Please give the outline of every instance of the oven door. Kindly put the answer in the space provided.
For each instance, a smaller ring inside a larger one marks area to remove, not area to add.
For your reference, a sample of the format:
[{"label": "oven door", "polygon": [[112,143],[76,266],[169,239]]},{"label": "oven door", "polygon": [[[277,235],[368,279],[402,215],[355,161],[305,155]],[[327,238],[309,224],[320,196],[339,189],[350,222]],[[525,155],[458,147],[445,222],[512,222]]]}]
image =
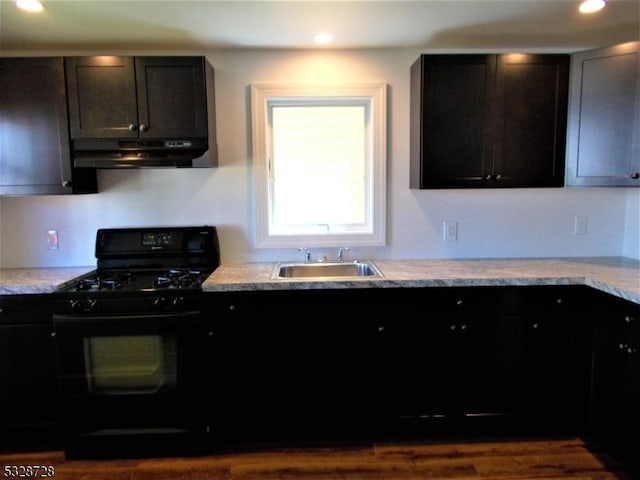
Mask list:
[{"label": "oven door", "polygon": [[[100,438],[103,444],[106,438],[122,446],[125,438],[132,439],[132,443],[143,443],[148,446],[151,440],[169,441],[168,437],[184,434],[204,434],[202,403],[203,338],[200,312],[183,312],[148,315],[54,315],[54,321],[62,408],[70,434],[68,443],[86,447],[88,440]],[[101,444],[96,450],[108,448]]]}]

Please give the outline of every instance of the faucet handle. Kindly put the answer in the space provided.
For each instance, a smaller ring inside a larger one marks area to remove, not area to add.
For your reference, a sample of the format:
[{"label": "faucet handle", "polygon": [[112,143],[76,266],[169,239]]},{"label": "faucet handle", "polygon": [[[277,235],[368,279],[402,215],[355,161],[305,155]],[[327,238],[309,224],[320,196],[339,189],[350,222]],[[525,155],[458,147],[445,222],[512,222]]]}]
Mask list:
[{"label": "faucet handle", "polygon": [[338,262],[343,262],[344,260],[344,253],[350,251],[350,248],[348,247],[340,247],[338,249],[336,257]]},{"label": "faucet handle", "polygon": [[311,259],[311,253],[309,249],[301,247],[302,248],[298,248],[298,252],[299,251],[303,253],[304,262],[306,263],[309,263]]}]

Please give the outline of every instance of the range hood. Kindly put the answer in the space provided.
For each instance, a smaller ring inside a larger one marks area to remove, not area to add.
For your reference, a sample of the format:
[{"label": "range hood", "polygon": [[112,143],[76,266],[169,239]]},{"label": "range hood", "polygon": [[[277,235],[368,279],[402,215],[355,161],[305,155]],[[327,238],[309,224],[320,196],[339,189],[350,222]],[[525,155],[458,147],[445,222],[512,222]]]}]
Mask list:
[{"label": "range hood", "polygon": [[208,138],[184,138],[182,139],[138,139],[134,140],[102,139],[78,139],[72,141],[72,158],[74,167],[79,168],[114,169],[127,168],[189,167],[209,167],[217,165],[216,146],[209,152]]}]

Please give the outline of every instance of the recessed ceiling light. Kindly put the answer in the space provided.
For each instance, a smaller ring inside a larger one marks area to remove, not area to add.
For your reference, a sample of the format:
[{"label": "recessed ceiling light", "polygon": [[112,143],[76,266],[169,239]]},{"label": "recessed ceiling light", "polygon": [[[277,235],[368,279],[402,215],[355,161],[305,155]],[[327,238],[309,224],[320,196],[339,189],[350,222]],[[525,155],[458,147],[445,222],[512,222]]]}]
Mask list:
[{"label": "recessed ceiling light", "polygon": [[39,12],[43,11],[43,7],[42,3],[38,0],[16,0],[16,5],[21,9],[31,12]]},{"label": "recessed ceiling light", "polygon": [[593,13],[598,11],[602,9],[606,4],[606,0],[584,0],[579,7],[579,11],[582,13]]},{"label": "recessed ceiling light", "polygon": [[319,44],[325,44],[329,43],[333,40],[333,36],[331,33],[327,32],[319,32],[321,33],[317,33],[314,37],[314,41]]}]

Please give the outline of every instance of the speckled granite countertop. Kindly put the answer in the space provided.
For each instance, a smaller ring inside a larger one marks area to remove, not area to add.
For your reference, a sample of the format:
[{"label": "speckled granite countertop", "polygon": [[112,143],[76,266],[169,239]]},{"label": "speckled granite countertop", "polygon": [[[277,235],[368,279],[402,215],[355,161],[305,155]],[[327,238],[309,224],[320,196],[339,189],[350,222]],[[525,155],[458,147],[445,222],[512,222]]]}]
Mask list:
[{"label": "speckled granite countertop", "polygon": [[640,261],[618,257],[580,257],[576,258],[448,260],[374,260],[384,275],[382,279],[361,278],[355,279],[333,280],[286,279],[274,280],[270,279],[274,262],[236,264],[222,264],[204,283],[203,290],[210,292],[260,290],[335,288],[383,288],[406,287],[471,286],[586,285],[640,304]]},{"label": "speckled granite countertop", "polygon": [[[432,260],[375,260],[376,264],[385,276],[381,279],[362,279],[329,280],[290,279],[274,280],[270,279],[274,262],[235,264],[223,264],[203,283],[203,290],[211,292],[223,291],[270,290],[331,288],[382,288],[407,287],[533,285],[586,285],[640,304],[640,261],[617,257],[581,257],[579,258],[527,259]],[[0,295],[48,293],[76,277],[92,271],[95,267],[71,267],[67,268],[46,268],[0,269]]]},{"label": "speckled granite countertop", "polygon": [[53,292],[56,288],[71,280],[76,277],[92,271],[96,267],[70,267],[66,268],[29,268],[7,269],[0,269],[0,295],[47,293]]}]

